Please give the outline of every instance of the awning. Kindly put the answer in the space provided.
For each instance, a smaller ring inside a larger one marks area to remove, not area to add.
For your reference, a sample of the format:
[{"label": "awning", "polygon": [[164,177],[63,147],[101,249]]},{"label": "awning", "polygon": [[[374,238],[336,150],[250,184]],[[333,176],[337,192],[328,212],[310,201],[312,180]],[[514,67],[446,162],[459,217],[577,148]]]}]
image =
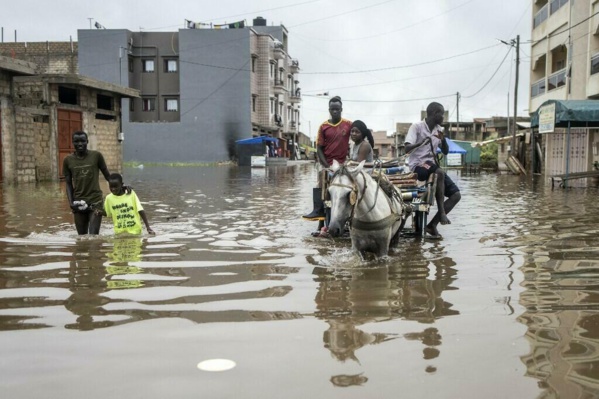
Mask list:
[{"label": "awning", "polygon": [[[467,150],[464,149],[456,143],[449,139],[450,138],[445,138],[449,148],[449,153],[456,154],[466,154]],[[437,148],[437,153],[441,153],[442,152],[440,148]]]},{"label": "awning", "polygon": [[539,127],[539,109],[544,106],[555,102],[555,127],[562,127],[567,126],[568,122],[581,123],[593,123],[593,127],[599,125],[599,100],[549,100],[541,104],[537,110],[532,114],[531,123],[531,127]]},{"label": "awning", "polygon": [[257,144],[267,142],[273,142],[278,145],[278,139],[276,138],[265,136],[257,136],[259,137],[254,137],[246,139],[238,140],[237,139],[236,144],[241,145]]}]

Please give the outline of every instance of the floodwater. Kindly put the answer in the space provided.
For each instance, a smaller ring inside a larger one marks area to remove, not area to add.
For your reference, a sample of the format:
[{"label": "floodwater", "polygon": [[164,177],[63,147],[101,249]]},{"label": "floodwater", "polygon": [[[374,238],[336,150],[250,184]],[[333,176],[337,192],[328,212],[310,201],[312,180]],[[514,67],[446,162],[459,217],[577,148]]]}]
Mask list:
[{"label": "floodwater", "polygon": [[[127,169],[124,176],[140,196],[157,236],[125,239],[113,237],[110,223],[106,220],[98,237],[77,239],[62,184],[4,186],[0,192],[0,397],[12,398],[104,398],[108,397],[171,398],[590,398],[599,395],[599,215],[596,189],[552,190],[543,180],[485,174],[467,175],[450,172],[462,190],[463,198],[451,215],[452,225],[439,228],[445,239],[434,242],[405,237],[389,259],[363,262],[349,251],[350,241],[311,238],[315,223],[301,221],[301,214],[310,210],[311,188],[317,177],[312,164],[254,170],[226,166],[191,168],[148,167]],[[208,363],[229,366],[225,371],[208,371],[199,363],[216,359],[230,360]]]}]

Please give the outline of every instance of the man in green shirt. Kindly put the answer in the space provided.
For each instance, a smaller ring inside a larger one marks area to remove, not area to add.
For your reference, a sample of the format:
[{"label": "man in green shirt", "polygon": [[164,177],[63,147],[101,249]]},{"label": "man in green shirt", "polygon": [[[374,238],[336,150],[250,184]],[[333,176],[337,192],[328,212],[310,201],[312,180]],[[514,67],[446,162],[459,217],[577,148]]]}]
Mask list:
[{"label": "man in green shirt", "polygon": [[93,211],[97,209],[103,209],[103,193],[99,184],[99,171],[108,182],[110,175],[103,156],[100,152],[87,149],[88,143],[87,132],[77,131],[72,134],[72,140],[75,152],[67,156],[63,162],[63,172],[66,182],[66,192],[70,207],[73,211],[75,225],[79,235],[92,234],[99,234],[102,218],[101,214]]}]

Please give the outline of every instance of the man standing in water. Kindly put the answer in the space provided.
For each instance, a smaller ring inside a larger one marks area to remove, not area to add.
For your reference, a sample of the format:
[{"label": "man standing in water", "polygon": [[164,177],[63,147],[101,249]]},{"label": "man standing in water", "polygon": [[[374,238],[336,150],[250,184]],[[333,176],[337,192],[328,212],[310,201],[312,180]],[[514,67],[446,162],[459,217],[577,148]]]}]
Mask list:
[{"label": "man standing in water", "polygon": [[[316,140],[317,154],[318,161],[322,168],[329,168],[335,159],[342,164],[345,162],[349,151],[349,135],[351,128],[351,121],[342,118],[342,102],[340,96],[335,96],[329,100],[329,109],[330,119],[321,124],[318,131]],[[314,208],[312,212],[301,217],[307,220],[319,220],[318,232],[324,225],[325,214],[322,191],[323,181],[319,172],[318,186],[313,189],[313,202]]]},{"label": "man standing in water", "polygon": [[75,152],[67,156],[63,162],[63,172],[66,182],[66,192],[68,201],[74,215],[75,226],[79,235],[92,234],[99,234],[100,227],[103,216],[93,211],[103,208],[103,194],[99,184],[99,171],[108,182],[110,175],[103,156],[100,152],[87,149],[88,143],[87,133],[78,130],[72,134],[72,140]]},{"label": "man standing in water", "polygon": [[436,155],[438,146],[444,155],[448,154],[449,148],[441,126],[444,119],[444,106],[434,101],[426,109],[427,117],[422,121],[411,125],[405,140],[406,153],[410,153],[409,160],[409,169],[418,174],[418,181],[427,181],[432,172],[437,174],[437,182],[435,199],[438,207],[438,212],[426,227],[420,225],[420,228],[424,228],[429,238],[436,239],[442,238],[436,229],[439,222],[443,225],[450,224],[447,215],[462,198],[458,187],[446,173],[439,167]]}]

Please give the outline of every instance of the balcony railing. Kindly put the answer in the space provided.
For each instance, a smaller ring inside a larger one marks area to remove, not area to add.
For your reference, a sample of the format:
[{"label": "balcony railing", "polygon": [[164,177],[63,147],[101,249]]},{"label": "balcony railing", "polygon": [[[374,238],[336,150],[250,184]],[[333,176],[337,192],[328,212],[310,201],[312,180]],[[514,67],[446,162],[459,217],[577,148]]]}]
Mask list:
[{"label": "balcony railing", "polygon": [[570,0],[552,0],[550,3],[550,15],[554,14],[554,13],[569,1]]},{"label": "balcony railing", "polygon": [[538,81],[531,85],[531,97],[535,97],[544,94],[546,90],[546,83],[545,78],[542,78],[542,79]]},{"label": "balcony railing", "polygon": [[548,18],[549,14],[549,3],[548,3],[539,10],[534,17],[533,22],[533,29],[540,25],[542,23]]},{"label": "balcony railing", "polygon": [[598,73],[599,73],[599,52],[591,57],[591,61],[590,75],[592,75]]},{"label": "balcony railing", "polygon": [[547,91],[551,91],[552,90],[562,86],[565,86],[566,82],[566,68],[562,69],[549,76],[547,86]]}]

